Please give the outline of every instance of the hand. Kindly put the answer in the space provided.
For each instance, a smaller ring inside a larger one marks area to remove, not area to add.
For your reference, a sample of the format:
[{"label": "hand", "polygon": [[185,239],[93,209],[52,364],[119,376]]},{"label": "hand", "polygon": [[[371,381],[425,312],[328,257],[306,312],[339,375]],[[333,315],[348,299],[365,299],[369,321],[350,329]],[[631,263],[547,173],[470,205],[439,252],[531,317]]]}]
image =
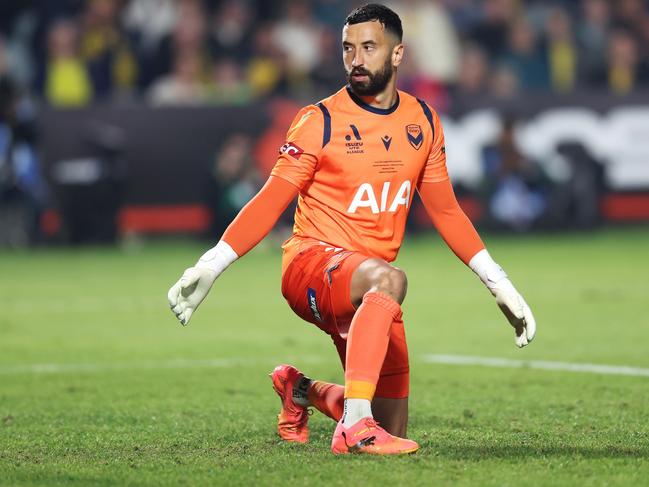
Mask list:
[{"label": "hand", "polygon": [[181,277],[170,289],[168,293],[168,298],[169,304],[173,312],[181,324],[185,327],[189,322],[192,315],[207,295],[218,275],[215,271],[208,269],[196,267],[191,267],[185,270]]},{"label": "hand", "polygon": [[507,318],[514,329],[516,334],[515,341],[516,345],[521,348],[529,344],[534,338],[536,331],[536,323],[533,315],[529,307],[508,278],[503,278],[494,283],[490,283],[489,289],[495,297],[498,305]]}]

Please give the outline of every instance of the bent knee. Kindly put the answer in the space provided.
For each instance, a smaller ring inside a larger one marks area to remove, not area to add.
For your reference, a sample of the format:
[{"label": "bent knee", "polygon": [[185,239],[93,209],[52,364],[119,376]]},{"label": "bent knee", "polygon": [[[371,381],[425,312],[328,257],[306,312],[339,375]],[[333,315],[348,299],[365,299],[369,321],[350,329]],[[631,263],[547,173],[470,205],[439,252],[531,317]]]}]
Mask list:
[{"label": "bent knee", "polygon": [[407,277],[404,271],[385,262],[377,259],[377,263],[373,268],[369,274],[369,280],[370,285],[367,291],[371,291],[380,292],[388,295],[400,304],[404,301],[407,291]]}]

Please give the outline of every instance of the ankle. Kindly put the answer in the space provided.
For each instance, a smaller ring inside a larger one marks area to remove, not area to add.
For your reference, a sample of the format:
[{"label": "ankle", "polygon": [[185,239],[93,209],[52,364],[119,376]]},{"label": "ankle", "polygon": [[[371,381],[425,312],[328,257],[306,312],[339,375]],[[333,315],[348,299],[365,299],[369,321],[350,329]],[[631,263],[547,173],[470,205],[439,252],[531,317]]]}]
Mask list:
[{"label": "ankle", "polygon": [[349,427],[356,423],[361,419],[365,417],[373,417],[371,407],[371,403],[368,399],[346,398],[344,402],[344,411],[342,419],[343,424],[345,427]]},{"label": "ankle", "polygon": [[293,402],[297,405],[305,408],[310,406],[311,404],[308,397],[308,392],[313,382],[310,378],[304,376],[294,384],[293,391]]}]

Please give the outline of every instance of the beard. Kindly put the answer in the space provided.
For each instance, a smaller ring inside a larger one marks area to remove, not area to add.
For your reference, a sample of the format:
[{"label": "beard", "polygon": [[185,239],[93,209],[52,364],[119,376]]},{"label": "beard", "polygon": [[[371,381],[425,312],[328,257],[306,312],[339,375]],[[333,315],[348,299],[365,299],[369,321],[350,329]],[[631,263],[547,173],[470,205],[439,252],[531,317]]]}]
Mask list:
[{"label": "beard", "polygon": [[[383,66],[377,72],[373,73],[363,68],[354,68],[346,74],[348,82],[354,93],[359,96],[374,96],[382,92],[386,87],[393,75],[394,71],[390,56],[388,56]],[[368,81],[354,81],[353,75],[367,75]]]}]

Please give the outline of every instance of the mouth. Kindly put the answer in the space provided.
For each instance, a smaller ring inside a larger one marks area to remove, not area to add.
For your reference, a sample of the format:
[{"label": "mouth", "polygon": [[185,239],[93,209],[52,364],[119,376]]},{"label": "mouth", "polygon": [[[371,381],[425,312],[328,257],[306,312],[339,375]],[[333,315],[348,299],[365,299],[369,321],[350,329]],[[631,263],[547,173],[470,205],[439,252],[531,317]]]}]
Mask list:
[{"label": "mouth", "polygon": [[366,81],[370,78],[365,74],[353,74],[351,77],[353,81],[357,82],[361,82]]}]

